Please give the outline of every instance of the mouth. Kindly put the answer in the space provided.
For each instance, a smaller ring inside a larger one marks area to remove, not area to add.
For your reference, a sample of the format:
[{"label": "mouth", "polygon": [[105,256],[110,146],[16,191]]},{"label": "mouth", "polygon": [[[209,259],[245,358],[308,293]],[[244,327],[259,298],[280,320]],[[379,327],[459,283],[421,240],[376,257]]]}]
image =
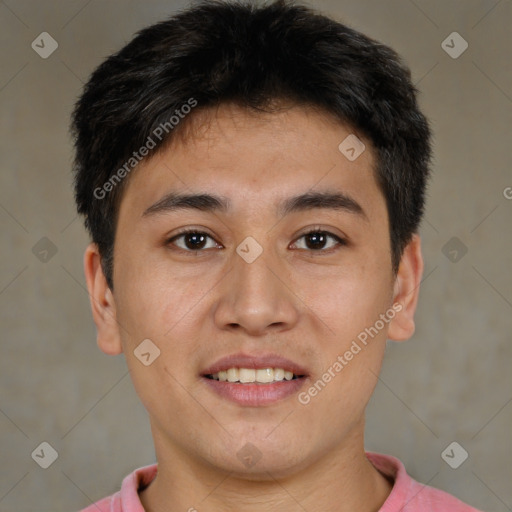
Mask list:
[{"label": "mouth", "polygon": [[298,392],[308,378],[308,373],[304,368],[289,360],[276,355],[260,356],[250,356],[242,354],[237,354],[221,359],[201,373],[201,379],[217,396],[243,406],[256,407],[274,404],[292,396]]},{"label": "mouth", "polygon": [[302,378],[306,375],[298,375],[282,368],[260,368],[256,369],[252,368],[237,368],[233,367],[213,374],[205,374],[203,377],[221,382],[226,382],[242,384],[260,384],[264,385],[276,382],[288,381]]}]

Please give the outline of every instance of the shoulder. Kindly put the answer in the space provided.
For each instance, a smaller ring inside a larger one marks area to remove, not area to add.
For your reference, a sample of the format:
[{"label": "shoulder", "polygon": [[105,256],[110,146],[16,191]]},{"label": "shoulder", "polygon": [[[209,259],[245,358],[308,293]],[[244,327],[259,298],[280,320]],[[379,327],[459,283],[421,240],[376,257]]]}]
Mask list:
[{"label": "shoulder", "polygon": [[125,477],[122,482],[121,489],[113,495],[104,498],[82,510],[78,512],[144,512],[143,508],[138,495],[139,490],[150,484],[157,474],[157,463],[151,465],[142,467],[137,469]]},{"label": "shoulder", "polygon": [[379,512],[457,512],[482,512],[446,492],[418,482],[407,474],[404,466],[400,460],[392,456],[374,453],[366,453],[367,458],[377,470],[393,480],[393,489]]},{"label": "shoulder", "polygon": [[114,503],[119,500],[119,491],[113,495],[102,499],[97,502],[92,504],[86,508],[79,511],[80,512],[110,512],[114,511]]},{"label": "shoulder", "polygon": [[411,485],[410,487],[411,495],[407,502],[407,507],[404,508],[404,512],[409,510],[422,511],[437,511],[442,512],[446,511],[455,512],[482,512],[477,509],[467,504],[450,494],[444,491],[419,483],[411,478]]}]

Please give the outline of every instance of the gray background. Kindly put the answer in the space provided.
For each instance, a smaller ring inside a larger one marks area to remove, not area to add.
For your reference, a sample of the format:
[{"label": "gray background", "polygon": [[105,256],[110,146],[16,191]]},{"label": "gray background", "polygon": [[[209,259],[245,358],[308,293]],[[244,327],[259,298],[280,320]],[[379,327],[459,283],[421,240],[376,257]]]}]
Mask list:
[{"label": "gray background", "polygon": [[[324,1],[309,3],[396,49],[406,60],[421,91],[421,103],[435,130],[434,175],[429,190],[426,218],[421,229],[426,267],[420,296],[416,334],[407,343],[390,343],[383,371],[367,415],[367,449],[397,455],[414,478],[447,491],[483,510],[501,512],[512,508],[511,477],[512,385],[510,367],[512,319],[511,241],[512,201],[505,198],[507,187],[512,187],[510,145],[512,120],[512,74],[510,68],[512,9],[511,1],[484,0],[374,0]],[[75,511],[118,489],[123,477],[136,468],[155,461],[147,415],[133,389],[123,356],[108,357],[98,350],[82,267],[83,251],[89,239],[75,213],[71,185],[72,148],[68,130],[71,108],[92,70],[108,55],[129,41],[136,31],[167,16],[187,2],[166,1],[0,0],[0,222],[1,226],[0,305],[2,328],[0,367],[0,511]],[[36,464],[30,454],[44,440],[57,450],[59,457],[46,471]],[[454,440],[470,454],[458,470],[447,466],[440,454]],[[48,59],[42,59],[30,46],[42,31],[50,33],[60,46]],[[455,30],[470,44],[461,56],[453,60],[440,45]],[[43,236],[52,241],[57,253],[40,256]]]}]

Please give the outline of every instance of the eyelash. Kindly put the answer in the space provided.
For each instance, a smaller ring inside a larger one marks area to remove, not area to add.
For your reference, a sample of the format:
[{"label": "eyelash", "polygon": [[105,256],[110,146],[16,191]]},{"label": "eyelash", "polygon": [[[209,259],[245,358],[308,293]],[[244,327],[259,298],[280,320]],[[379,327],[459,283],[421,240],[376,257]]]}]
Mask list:
[{"label": "eyelash", "polygon": [[[319,228],[315,228],[299,236],[296,240],[300,240],[302,238],[312,234],[319,234],[326,235],[334,239],[338,242],[338,246],[327,250],[322,249],[314,250],[304,249],[308,252],[322,254],[330,254],[341,247],[347,245],[346,240],[328,231]],[[192,228],[187,228],[182,230],[166,241],[166,245],[172,244],[176,240],[188,234],[194,234],[205,235],[213,240],[213,238],[208,233]],[[195,253],[198,254],[205,251],[205,249],[192,250],[188,249],[183,249],[177,246],[176,250],[191,254]]]}]

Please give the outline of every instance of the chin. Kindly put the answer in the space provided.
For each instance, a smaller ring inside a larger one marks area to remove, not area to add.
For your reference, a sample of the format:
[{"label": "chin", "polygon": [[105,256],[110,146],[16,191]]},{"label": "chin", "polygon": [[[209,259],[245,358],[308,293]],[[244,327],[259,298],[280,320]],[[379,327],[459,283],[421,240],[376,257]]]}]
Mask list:
[{"label": "chin", "polygon": [[289,446],[286,451],[281,443],[280,447],[274,442],[269,442],[264,439],[256,440],[250,440],[246,439],[240,443],[236,443],[236,447],[231,446],[223,449],[221,454],[209,452],[207,459],[209,464],[230,474],[231,477],[254,481],[269,482],[279,478],[285,478],[299,472],[310,464],[309,458],[304,449]]}]

